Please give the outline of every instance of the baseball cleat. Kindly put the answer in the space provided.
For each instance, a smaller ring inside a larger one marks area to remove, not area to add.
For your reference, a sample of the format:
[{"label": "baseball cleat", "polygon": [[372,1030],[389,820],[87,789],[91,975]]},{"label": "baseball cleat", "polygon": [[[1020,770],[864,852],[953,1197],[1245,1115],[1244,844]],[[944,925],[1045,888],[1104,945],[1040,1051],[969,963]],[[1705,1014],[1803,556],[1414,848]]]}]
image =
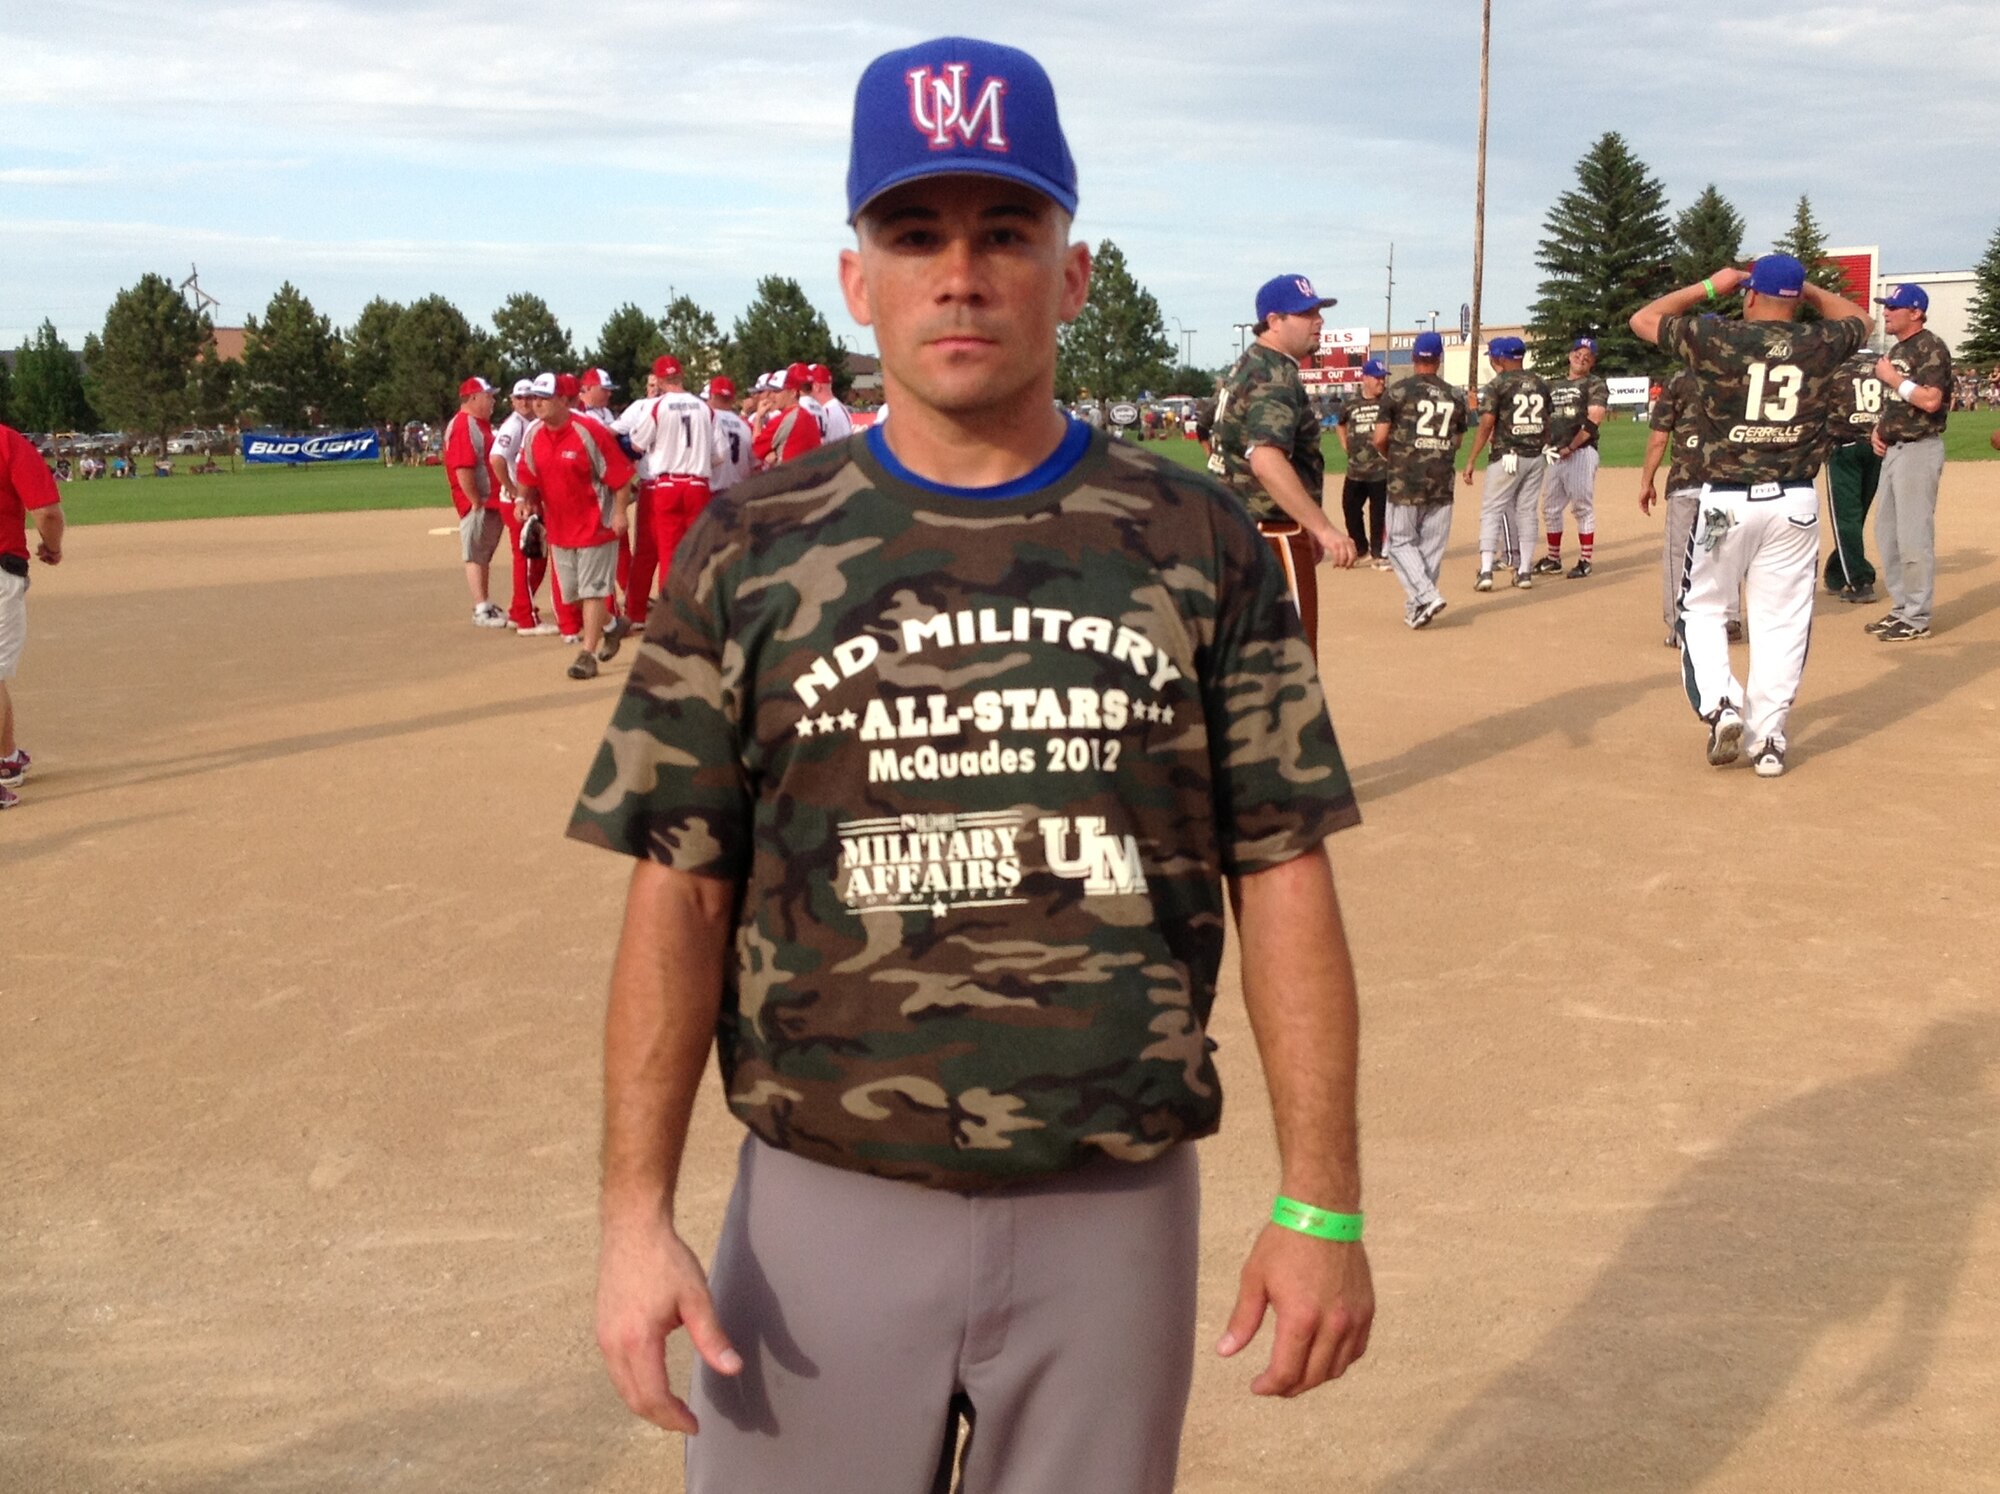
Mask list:
[{"label": "baseball cleat", "polygon": [[1873,584],[1863,584],[1850,589],[1850,593],[1844,593],[1842,599],[1848,602],[1860,604],[1872,604],[1879,600]]},{"label": "baseball cleat", "polygon": [[0,787],[11,788],[18,787],[23,781],[32,760],[29,754],[24,750],[17,750],[13,755],[0,759]]},{"label": "baseball cleat", "polygon": [[558,626],[552,622],[544,621],[539,621],[531,626],[517,626],[516,631],[519,636],[553,636],[559,632]]},{"label": "baseball cleat", "polygon": [[1494,589],[1494,578],[1492,570],[1481,570],[1477,575],[1474,585],[1474,591],[1489,592]]},{"label": "baseball cleat", "polygon": [[1753,766],[1757,776],[1769,778],[1780,776],[1785,772],[1785,755],[1783,746],[1768,740],[1754,753]]},{"label": "baseball cleat", "polygon": [[1579,558],[1578,562],[1567,572],[1567,579],[1579,579],[1589,577],[1593,572],[1592,560],[1586,558]]},{"label": "baseball cleat", "polygon": [[567,670],[568,677],[574,680],[588,680],[596,677],[598,673],[598,658],[587,650],[580,652]]},{"label": "baseball cleat", "polygon": [[504,612],[491,602],[476,605],[473,609],[472,619],[475,626],[490,628],[502,628],[512,626]]},{"label": "baseball cleat", "polygon": [[1869,634],[1879,636],[1901,620],[1896,613],[1892,612],[1864,626],[1864,631]]},{"label": "baseball cleat", "polygon": [[1562,573],[1563,567],[1559,557],[1553,553],[1543,555],[1532,567],[1532,573],[1553,575]]},{"label": "baseball cleat", "polygon": [[1516,571],[1512,585],[1518,589],[1532,589],[1533,585],[1532,574],[1529,569],[1524,568]]},{"label": "baseball cleat", "polygon": [[0,810],[16,807],[20,802],[19,797],[9,788],[0,785]]},{"label": "baseball cleat", "polygon": [[1713,766],[1725,766],[1736,761],[1740,754],[1744,725],[1741,715],[1732,704],[1725,702],[1708,717],[1710,729],[1706,760]]},{"label": "baseball cleat", "polygon": [[1415,628],[1425,628],[1440,615],[1447,605],[1444,598],[1440,597],[1419,608],[1409,626]]},{"label": "baseball cleat", "polygon": [[1887,643],[1916,640],[1931,637],[1931,631],[1929,627],[1898,618],[1877,634],[1878,640]]},{"label": "baseball cleat", "polygon": [[1379,556],[1372,561],[1373,569],[1380,571],[1387,571],[1391,569],[1390,563],[1385,557]]}]

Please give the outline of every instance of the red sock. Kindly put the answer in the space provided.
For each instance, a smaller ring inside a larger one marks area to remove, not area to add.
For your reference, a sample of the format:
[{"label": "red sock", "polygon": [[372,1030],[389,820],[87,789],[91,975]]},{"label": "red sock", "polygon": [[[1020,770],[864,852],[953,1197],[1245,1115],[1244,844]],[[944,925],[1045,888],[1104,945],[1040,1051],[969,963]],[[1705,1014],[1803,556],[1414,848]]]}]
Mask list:
[{"label": "red sock", "polygon": [[1551,555],[1557,555],[1561,552],[1562,538],[1562,531],[1549,532],[1546,536],[1548,550]]},{"label": "red sock", "polygon": [[1579,532],[1580,555],[1582,559],[1588,560],[1592,559],[1594,548],[1594,531],[1592,532]]}]

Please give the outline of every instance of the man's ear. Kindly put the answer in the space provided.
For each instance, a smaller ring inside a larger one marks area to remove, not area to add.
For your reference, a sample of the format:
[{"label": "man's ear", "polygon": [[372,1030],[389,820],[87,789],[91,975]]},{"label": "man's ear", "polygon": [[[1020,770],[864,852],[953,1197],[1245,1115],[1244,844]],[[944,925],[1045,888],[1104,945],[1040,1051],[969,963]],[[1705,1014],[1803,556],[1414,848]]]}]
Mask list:
[{"label": "man's ear", "polygon": [[838,270],[843,296],[850,316],[858,325],[872,326],[867,290],[860,254],[854,250],[842,250],[839,256]]},{"label": "man's ear", "polygon": [[1063,293],[1059,310],[1060,320],[1066,324],[1074,321],[1087,303],[1092,271],[1092,259],[1088,244],[1078,242],[1068,246],[1065,253]]}]

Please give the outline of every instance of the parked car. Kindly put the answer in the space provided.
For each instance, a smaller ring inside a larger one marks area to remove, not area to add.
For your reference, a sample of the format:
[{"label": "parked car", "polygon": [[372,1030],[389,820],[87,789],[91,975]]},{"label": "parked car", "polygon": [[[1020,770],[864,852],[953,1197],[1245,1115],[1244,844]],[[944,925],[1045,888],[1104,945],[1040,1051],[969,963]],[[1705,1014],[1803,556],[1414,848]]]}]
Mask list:
[{"label": "parked car", "polygon": [[210,444],[211,438],[208,432],[198,429],[188,429],[170,439],[167,445],[167,453],[171,455],[190,454],[205,451]]}]

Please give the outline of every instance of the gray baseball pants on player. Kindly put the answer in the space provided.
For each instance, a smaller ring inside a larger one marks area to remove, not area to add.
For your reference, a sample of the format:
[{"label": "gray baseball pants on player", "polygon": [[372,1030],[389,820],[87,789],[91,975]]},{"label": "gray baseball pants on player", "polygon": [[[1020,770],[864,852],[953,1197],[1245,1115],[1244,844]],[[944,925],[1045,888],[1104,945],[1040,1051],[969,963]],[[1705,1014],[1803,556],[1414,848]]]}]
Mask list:
[{"label": "gray baseball pants on player", "polygon": [[1884,456],[1875,501],[1877,541],[1882,560],[1880,571],[1891,597],[1893,614],[1916,626],[1930,626],[1935,588],[1935,514],[1944,458],[1942,437],[1931,436],[1890,446]]},{"label": "gray baseball pants on player", "polygon": [[1192,1371],[1200,1184],[1193,1146],[1180,1144],[1150,1163],[1094,1162],[1064,1176],[976,1195],[875,1178],[806,1160],[748,1137],[709,1278],[719,1318],[746,1367],[734,1377],[716,1375],[697,1359],[690,1402],[702,1429],[685,1444],[688,1494],[794,1490],[823,1494],[939,1494],[948,1487],[956,1410],[969,1410],[971,1428],[961,1456],[965,1494],[1038,1494],[1067,1489],[1102,1494],[1164,1494],[1172,1488]]},{"label": "gray baseball pants on player", "polygon": [[1389,502],[1387,509],[1388,546],[1385,556],[1406,592],[1406,621],[1414,619],[1420,610],[1440,599],[1436,584],[1442,565],[1451,526],[1454,503],[1420,504]]},{"label": "gray baseball pants on player", "polygon": [[1480,555],[1511,556],[1519,571],[1525,572],[1533,556],[1546,465],[1539,453],[1516,456],[1514,472],[1507,472],[1504,457],[1490,461],[1485,473],[1480,515]]},{"label": "gray baseball pants on player", "polygon": [[1594,446],[1586,446],[1550,467],[1544,490],[1546,509],[1544,520],[1545,533],[1561,534],[1565,509],[1574,508],[1579,535],[1594,534],[1594,487],[1599,467],[1599,449]]}]

